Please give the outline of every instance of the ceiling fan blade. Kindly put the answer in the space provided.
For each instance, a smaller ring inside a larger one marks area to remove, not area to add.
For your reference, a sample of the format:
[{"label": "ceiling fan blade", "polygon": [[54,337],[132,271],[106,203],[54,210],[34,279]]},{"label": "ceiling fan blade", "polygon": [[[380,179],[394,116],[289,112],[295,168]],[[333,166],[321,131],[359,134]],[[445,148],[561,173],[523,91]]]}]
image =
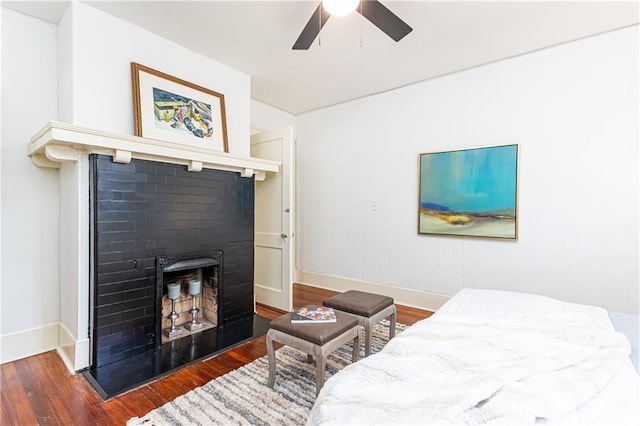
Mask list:
[{"label": "ceiling fan blade", "polygon": [[357,10],[366,18],[395,41],[399,41],[412,31],[411,27],[377,0],[362,0],[361,5]]},{"label": "ceiling fan blade", "polygon": [[294,50],[307,50],[311,45],[318,35],[330,16],[330,14],[319,4],[315,11],[307,23],[292,48]]}]

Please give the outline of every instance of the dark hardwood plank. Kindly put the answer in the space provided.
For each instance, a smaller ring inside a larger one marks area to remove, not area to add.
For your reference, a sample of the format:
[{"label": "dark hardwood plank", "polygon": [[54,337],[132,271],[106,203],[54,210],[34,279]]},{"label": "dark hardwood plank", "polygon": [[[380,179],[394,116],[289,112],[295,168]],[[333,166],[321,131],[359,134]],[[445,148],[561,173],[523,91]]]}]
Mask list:
[{"label": "dark hardwood plank", "polygon": [[[71,375],[57,354],[53,351],[1,365],[0,425],[76,424],[106,425],[125,424],[128,419],[135,416],[139,417],[189,391],[267,354],[264,336],[226,352],[182,369],[166,377],[145,385],[105,402],[82,375]],[[299,284],[293,286],[294,307],[320,303],[337,292]],[[431,315],[428,311],[398,305],[397,321],[409,325]],[[258,304],[257,313],[271,320],[284,313],[280,310]]]},{"label": "dark hardwood plank", "polygon": [[[135,417],[139,417],[156,408],[156,407],[164,404],[163,400],[157,398],[148,387],[144,387],[134,392],[127,398],[121,398],[117,401],[120,405],[119,407],[121,412],[126,414],[128,418]],[[114,414],[113,417],[122,418],[122,415]],[[149,395],[153,399],[148,398]]]},{"label": "dark hardwood plank", "polygon": [[47,368],[47,364],[51,362],[52,353],[48,353],[46,357],[30,357],[25,360],[33,373],[38,376],[38,385],[39,391],[45,394],[47,399],[50,403],[51,413],[48,418],[52,418],[63,424],[72,424],[75,420],[71,410],[65,399],[60,398],[60,395],[63,391],[67,383],[55,383]]},{"label": "dark hardwood plank", "polygon": [[207,367],[206,363],[201,362],[194,365],[190,366],[185,369],[185,373],[190,375],[196,386],[200,386],[207,383],[214,378],[218,377],[218,373],[213,371]]},{"label": "dark hardwood plank", "polygon": [[293,303],[295,308],[307,305],[321,305],[323,300],[334,295],[338,294],[338,292],[300,284],[293,284]]},{"label": "dark hardwood plank", "polygon": [[[127,396],[126,398],[122,398],[135,405],[139,406],[138,415],[146,414],[147,412],[164,404],[168,401],[157,393],[152,389],[148,386],[143,386],[135,391],[129,392],[132,394]],[[148,406],[152,407],[150,410]]]},{"label": "dark hardwood plank", "polygon": [[68,419],[68,413],[64,410],[56,413],[56,407],[50,397],[46,384],[47,376],[45,372],[39,371],[31,368],[30,364],[33,357],[30,357],[16,361],[16,368],[25,391],[27,397],[31,402],[32,408],[38,423],[51,423],[56,424],[56,418],[61,422]]},{"label": "dark hardwood plank", "polygon": [[2,398],[2,405],[3,409],[0,418],[0,424],[6,425],[13,424],[19,424],[24,421],[27,424],[37,424],[38,420],[34,412],[29,399],[22,385],[21,379],[16,367],[17,361],[2,365]]},{"label": "dark hardwood plank", "polygon": [[260,315],[264,317],[269,319],[273,319],[280,315],[281,315],[285,312],[278,309],[274,308],[258,303],[257,304],[257,310]]},{"label": "dark hardwood plank", "polygon": [[[189,382],[188,378],[183,374],[171,374],[165,378],[148,385],[167,399],[172,400],[194,388],[193,384]],[[117,397],[115,401],[120,400]]]}]

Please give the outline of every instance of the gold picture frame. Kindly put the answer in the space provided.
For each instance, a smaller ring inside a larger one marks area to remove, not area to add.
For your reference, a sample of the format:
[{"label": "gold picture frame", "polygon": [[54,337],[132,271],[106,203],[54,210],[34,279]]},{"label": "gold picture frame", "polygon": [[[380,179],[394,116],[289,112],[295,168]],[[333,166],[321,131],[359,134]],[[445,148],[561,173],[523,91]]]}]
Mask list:
[{"label": "gold picture frame", "polygon": [[132,61],[131,66],[133,95],[134,131],[136,136],[150,138],[224,152],[228,152],[225,104],[224,95],[214,91],[142,65]]}]

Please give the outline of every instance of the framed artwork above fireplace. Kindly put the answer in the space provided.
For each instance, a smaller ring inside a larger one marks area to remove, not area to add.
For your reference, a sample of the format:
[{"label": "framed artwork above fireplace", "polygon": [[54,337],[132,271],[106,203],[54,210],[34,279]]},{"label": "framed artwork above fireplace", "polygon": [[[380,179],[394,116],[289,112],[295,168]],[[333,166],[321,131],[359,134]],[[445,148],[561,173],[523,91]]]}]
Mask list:
[{"label": "framed artwork above fireplace", "polygon": [[139,64],[131,62],[135,135],[150,138],[210,149],[217,151],[228,152],[225,105],[224,95],[214,91]]}]

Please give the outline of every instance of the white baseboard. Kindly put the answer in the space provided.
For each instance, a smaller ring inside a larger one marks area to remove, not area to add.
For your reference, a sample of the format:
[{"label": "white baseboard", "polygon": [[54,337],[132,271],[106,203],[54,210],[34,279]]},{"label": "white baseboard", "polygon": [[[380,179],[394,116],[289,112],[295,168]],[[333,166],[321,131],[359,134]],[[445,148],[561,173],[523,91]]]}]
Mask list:
[{"label": "white baseboard", "polygon": [[64,324],[60,323],[58,333],[58,342],[57,351],[60,356],[67,367],[72,374],[89,366],[90,343],[88,338],[76,340],[71,332]]},{"label": "white baseboard", "polygon": [[4,363],[13,361],[56,349],[58,342],[58,323],[54,322],[39,327],[0,336],[0,363]]},{"label": "white baseboard", "polygon": [[393,298],[396,304],[422,309],[434,312],[449,300],[450,296],[403,287],[392,286],[383,284],[330,275],[300,270],[296,270],[296,282],[303,284],[335,291],[342,292],[349,290],[356,290],[385,295]]},{"label": "white baseboard", "polygon": [[59,322],[55,322],[31,329],[0,336],[0,364],[47,352],[55,349],[69,370],[73,374],[82,369],[89,366],[89,356],[90,348],[89,339],[76,340],[68,328]]}]

